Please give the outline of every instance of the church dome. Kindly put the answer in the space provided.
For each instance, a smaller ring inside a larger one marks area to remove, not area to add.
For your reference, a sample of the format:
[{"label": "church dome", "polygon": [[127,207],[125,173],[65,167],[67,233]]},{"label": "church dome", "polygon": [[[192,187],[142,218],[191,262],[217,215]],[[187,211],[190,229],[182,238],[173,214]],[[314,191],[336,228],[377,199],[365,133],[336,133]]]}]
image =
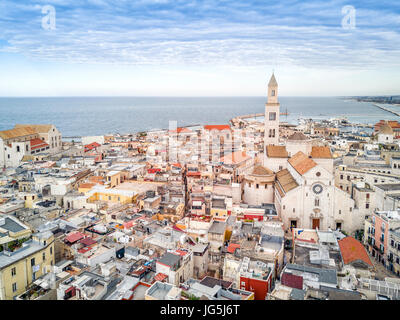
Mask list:
[{"label": "church dome", "polygon": [[296,141],[301,141],[308,140],[310,139],[301,132],[296,132],[294,133],[290,136],[289,136],[287,140]]},{"label": "church dome", "polygon": [[274,173],[273,171],[261,165],[256,165],[253,170],[251,174],[254,175],[262,176],[266,176],[273,175]]},{"label": "church dome", "polygon": [[380,134],[392,135],[393,134],[393,130],[387,122],[385,122],[381,127],[379,131]]}]

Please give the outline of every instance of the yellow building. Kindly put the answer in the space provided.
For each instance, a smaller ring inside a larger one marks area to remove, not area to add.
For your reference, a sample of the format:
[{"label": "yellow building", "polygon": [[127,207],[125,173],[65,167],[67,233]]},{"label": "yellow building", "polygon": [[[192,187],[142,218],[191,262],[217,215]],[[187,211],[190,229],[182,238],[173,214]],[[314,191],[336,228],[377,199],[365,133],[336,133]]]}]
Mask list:
[{"label": "yellow building", "polygon": [[210,215],[214,218],[220,218],[226,219],[228,216],[228,210],[224,199],[212,199],[212,201],[210,211]]},{"label": "yellow building", "polygon": [[54,265],[54,238],[52,232],[36,233],[30,238],[31,230],[16,219],[8,216],[0,220],[0,293],[0,300],[11,300],[20,294],[26,291],[28,286],[38,278],[44,274],[50,272],[50,266]]},{"label": "yellow building", "polygon": [[121,171],[117,171],[115,170],[107,173],[106,178],[106,184],[110,184],[108,185],[112,188],[118,185],[122,182],[122,175]]},{"label": "yellow building", "polygon": [[97,185],[90,190],[87,194],[89,197],[89,202],[102,201],[118,203],[123,204],[135,203],[138,195],[135,191],[122,189],[110,188],[101,185]]},{"label": "yellow building", "polygon": [[37,195],[32,193],[33,194],[27,193],[24,196],[25,204],[25,208],[33,208],[33,204],[39,200]]}]

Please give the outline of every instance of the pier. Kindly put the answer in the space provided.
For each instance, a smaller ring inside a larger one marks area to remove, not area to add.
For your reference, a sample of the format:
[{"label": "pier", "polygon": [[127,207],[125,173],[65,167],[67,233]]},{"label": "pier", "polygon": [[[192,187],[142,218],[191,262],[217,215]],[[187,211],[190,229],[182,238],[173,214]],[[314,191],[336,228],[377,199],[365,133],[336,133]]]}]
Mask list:
[{"label": "pier", "polygon": [[372,104],[375,106],[385,111],[393,114],[397,116],[400,116],[400,112],[397,112],[389,109],[385,107],[381,106],[377,104]]}]

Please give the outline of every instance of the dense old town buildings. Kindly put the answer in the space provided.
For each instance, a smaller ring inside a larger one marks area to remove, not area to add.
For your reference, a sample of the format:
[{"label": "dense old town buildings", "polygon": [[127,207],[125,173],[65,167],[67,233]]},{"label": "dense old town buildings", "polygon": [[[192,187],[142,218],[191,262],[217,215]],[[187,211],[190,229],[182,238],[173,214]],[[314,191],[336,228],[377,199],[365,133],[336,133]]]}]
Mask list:
[{"label": "dense old town buildings", "polygon": [[245,115],[232,119],[229,124],[207,124],[183,127],[170,125],[168,129],[134,133],[82,137],[78,142],[65,142],[55,125],[21,124],[0,133],[0,300],[214,300],[399,299],[400,249],[400,171],[399,126],[396,121],[380,121],[371,132],[342,130],[338,119],[321,121],[305,120],[296,125],[282,121],[278,82],[273,74],[269,80],[263,123]]}]

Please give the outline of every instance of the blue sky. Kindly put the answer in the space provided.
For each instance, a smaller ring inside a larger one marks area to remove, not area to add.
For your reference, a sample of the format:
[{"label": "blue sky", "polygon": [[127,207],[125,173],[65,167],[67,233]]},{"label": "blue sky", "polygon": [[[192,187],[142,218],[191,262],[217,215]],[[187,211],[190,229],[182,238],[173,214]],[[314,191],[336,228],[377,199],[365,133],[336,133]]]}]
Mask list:
[{"label": "blue sky", "polygon": [[[265,95],[266,85],[273,69],[280,85],[280,94],[300,96],[400,94],[400,1],[360,1],[318,0],[314,1],[226,0],[50,0],[28,1],[0,0],[0,96],[98,96],[102,95],[151,96],[200,96]],[[47,30],[42,27],[42,7],[51,4],[55,9],[56,30]],[[348,4],[355,8],[355,29],[342,28],[342,8]]]}]

